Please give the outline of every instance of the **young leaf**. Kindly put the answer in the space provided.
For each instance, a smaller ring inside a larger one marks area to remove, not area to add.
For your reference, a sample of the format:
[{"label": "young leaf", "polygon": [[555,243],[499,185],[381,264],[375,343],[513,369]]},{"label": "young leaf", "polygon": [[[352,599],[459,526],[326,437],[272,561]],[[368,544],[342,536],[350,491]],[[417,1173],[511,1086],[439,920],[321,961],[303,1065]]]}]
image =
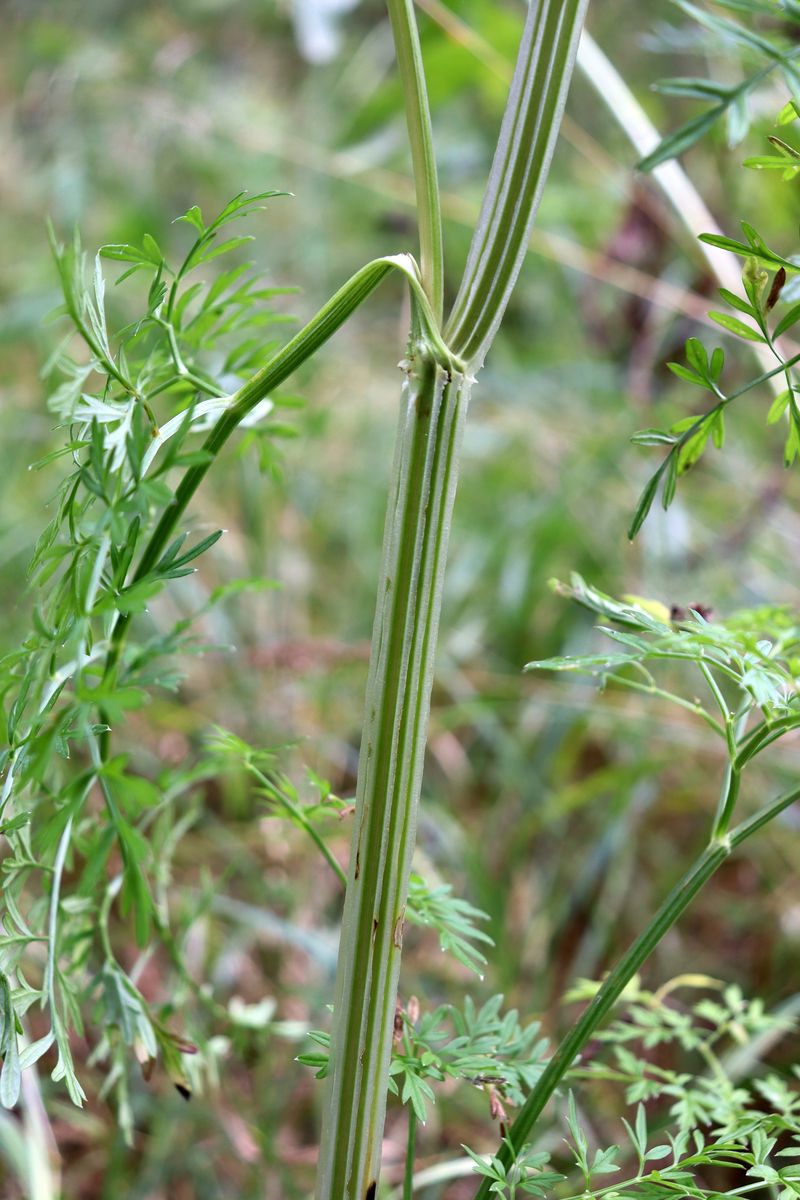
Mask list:
[{"label": "young leaf", "polygon": [[746,340],[764,343],[766,339],[759,333],[737,318],[725,313],[712,311],[707,315],[718,324],[730,332]]}]

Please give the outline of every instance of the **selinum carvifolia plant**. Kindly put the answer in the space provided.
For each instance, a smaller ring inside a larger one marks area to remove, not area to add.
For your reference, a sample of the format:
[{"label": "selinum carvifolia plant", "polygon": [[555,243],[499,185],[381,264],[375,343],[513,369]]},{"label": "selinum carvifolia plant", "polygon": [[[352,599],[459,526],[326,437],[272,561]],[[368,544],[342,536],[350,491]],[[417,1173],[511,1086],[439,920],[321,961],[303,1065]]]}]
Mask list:
[{"label": "selinum carvifolia plant", "polygon": [[[484,203],[454,306],[445,321],[440,203],[420,45],[410,0],[392,0],[389,8],[404,91],[418,203],[420,262],[405,254],[375,260],[358,271],[288,343],[277,348],[264,333],[271,316],[258,306],[271,297],[237,265],[208,283],[201,270],[245,241],[227,228],[274,194],[238,196],[211,222],[195,206],[182,216],[195,235],[184,260],[173,267],[150,236],[139,246],[106,246],[89,273],[77,237],[66,247],[53,238],[69,330],[48,367],[60,380],[51,404],[70,432],[63,453],[71,467],[60,485],[53,518],[37,544],[30,572],[36,597],[31,635],[2,665],[7,721],[0,820],[10,849],[5,860],[1,1099],[15,1103],[22,1070],[55,1049],[55,1072],[77,1104],[84,1098],[70,1048],[70,1030],[83,1027],[82,969],[99,953],[102,964],[92,996],[108,1032],[103,1048],[122,1075],[121,1058],[131,1050],[145,1065],[159,1057],[185,1089],[187,1046],[158,1021],[116,960],[107,930],[112,905],[132,914],[140,946],[156,933],[179,961],[158,893],[170,874],[156,843],[162,795],[191,781],[164,778],[159,789],[133,774],[114,748],[114,730],[151,686],[174,684],[169,656],[192,639],[188,620],[144,645],[134,641],[135,617],[174,578],[190,572],[221,531],[189,543],[180,523],[193,495],[234,430],[260,418],[265,442],[280,428],[272,423],[273,392],[334,333],[391,270],[400,270],[410,283],[411,318],[374,628],[334,1010],[329,1089],[316,1188],[320,1198],[375,1196],[395,1018],[397,983],[449,530],[468,395],[504,313],[521,264],[555,143],[587,0],[531,4]],[[108,328],[102,257],[125,264],[125,277],[148,280],[146,313],[114,338]],[[19,1054],[20,1021],[33,1003],[48,1009],[51,1031]],[[74,882],[71,896],[61,895],[66,866]]]},{"label": "selinum carvifolia plant", "polygon": [[[172,657],[193,645],[189,618],[160,635],[136,642],[136,614],[214,545],[221,531],[189,542],[180,525],[192,498],[231,435],[248,424],[269,459],[272,441],[284,431],[275,390],[330,337],[391,271],[401,270],[410,285],[411,315],[374,628],[329,1053],[317,1200],[369,1200],[377,1196],[386,1094],[392,1085],[409,1107],[410,1129],[406,1195],[412,1194],[413,1131],[437,1078],[477,1075],[520,1109],[491,1160],[477,1159],[478,1195],[551,1194],[563,1179],[531,1141],[540,1113],[580,1055],[661,938],[729,854],[798,797],[792,789],[736,824],[734,814],[746,768],[796,721],[793,625],[779,614],[756,614],[718,625],[697,611],[676,615],[613,600],[575,578],[568,592],[613,624],[614,653],[538,666],[591,670],[691,709],[723,741],[728,761],[707,846],[622,960],[594,993],[583,1016],[548,1059],[537,1029],[499,1015],[499,1003],[397,1014],[397,985],[405,914],[438,927],[461,959],[476,962],[474,911],[410,876],[448,536],[470,391],[497,330],[519,271],[554,146],[587,0],[534,0],[530,7],[492,169],[460,288],[445,320],[441,216],[424,75],[413,11],[408,0],[390,0],[389,8],[405,98],[418,205],[420,261],[401,253],[363,266],[284,346],[267,337],[269,290],[237,264],[208,281],[204,269],[246,241],[227,227],[278,194],[238,195],[210,222],[194,207],[181,217],[193,234],[184,260],[171,266],[154,240],[104,247],[88,274],[79,242],[53,244],[70,329],[47,368],[59,381],[51,403],[69,433],[54,517],[38,542],[30,570],[36,605],[29,639],[2,662],[7,728],[0,821],[9,849],[5,862],[0,1100],[15,1103],[22,1069],[54,1052],[54,1073],[78,1104],[84,1096],[71,1054],[70,1031],[82,1028],[87,1000],[103,1034],[96,1053],[109,1059],[123,1126],[132,1120],[126,1093],[126,1058],[132,1054],[148,1068],[159,1058],[181,1090],[188,1090],[191,1047],[159,1020],[115,957],[107,927],[113,906],[133,915],[139,945],[158,937],[190,987],[166,912],[171,839],[159,829],[162,811],[197,780],[198,772],[165,772],[157,787],[133,773],[114,747],[114,730],[152,687],[175,686]],[[706,1195],[692,1180],[698,1164],[734,1163],[779,1188],[792,1182],[769,1163],[770,1113],[749,1124],[742,1105],[717,1138],[689,1147],[685,1121],[664,1153],[649,1146],[643,1112],[629,1128],[640,1170],[624,1186],[595,1186],[595,1177],[615,1170],[616,1147],[590,1155],[574,1102],[569,1103],[570,1146],[587,1195]],[[722,391],[722,355],[691,341],[679,375],[713,394],[713,406],[678,427],[639,436],[668,448],[632,522],[637,532],[662,480],[664,503],[710,439],[721,445],[726,407],[747,389]],[[788,461],[798,452],[792,358],[782,359],[774,340],[796,320],[793,309],[771,330],[768,321],[792,262],[778,257],[748,225],[745,242],[717,241],[747,258],[744,298],[723,297],[756,325],[723,314],[720,325],[773,349],[787,384]],[[311,818],[267,754],[219,735],[216,753],[235,751],[271,803],[305,828],[325,853]],[[124,264],[124,275],[147,280],[146,311],[114,337],[109,334],[102,257]],[[711,709],[656,684],[652,663],[693,663],[707,686]],[[20,1050],[25,1012],[34,1004],[48,1010],[50,1033]],[[768,1099],[791,1134],[796,1101],[774,1086]],[[621,1067],[640,1088],[644,1067],[632,1056]],[[791,83],[791,55],[780,50],[779,65]],[[656,998],[643,998],[642,1013],[661,1012]],[[672,1168],[647,1169],[670,1153]],[[320,787],[320,804],[336,802]]]}]

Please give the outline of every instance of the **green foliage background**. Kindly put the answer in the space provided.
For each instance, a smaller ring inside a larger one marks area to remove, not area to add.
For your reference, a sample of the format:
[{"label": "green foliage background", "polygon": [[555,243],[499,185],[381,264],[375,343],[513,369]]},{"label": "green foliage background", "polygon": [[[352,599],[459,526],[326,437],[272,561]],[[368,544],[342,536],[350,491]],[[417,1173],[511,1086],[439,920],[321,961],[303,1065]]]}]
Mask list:
[{"label": "green foliage background", "polygon": [[[771,398],[757,393],[735,417],[724,456],[711,452],[684,482],[669,513],[655,512],[632,547],[625,529],[653,460],[628,436],[692,413],[697,399],[662,367],[699,328],[693,320],[603,280],[664,280],[717,306],[699,255],[646,179],[633,175],[634,154],[586,81],[576,76],[565,130],[542,206],[533,252],[474,399],[451,549],[420,842],[425,877],[440,877],[491,915],[494,943],[485,983],[441,957],[432,934],[410,930],[403,988],[431,1009],[468,991],[479,1001],[496,992],[552,1032],[567,1016],[557,1002],[575,977],[599,977],[663,896],[708,824],[721,757],[698,723],[616,691],[598,697],[591,681],[522,675],[524,662],[593,649],[592,618],[552,596],[546,581],[576,570],[602,588],[728,612],[741,605],[797,604],[798,478],[780,467],[781,434],[763,423]],[[79,221],[86,246],[139,241],[146,231],[177,253],[188,235],[172,218],[197,203],[211,213],[242,188],[291,190],[248,225],[269,286],[299,285],[281,308],[305,319],[355,269],[375,255],[413,249],[408,163],[387,19],[372,0],[333,20],[340,47],[329,62],[310,63],[301,51],[302,20],[322,20],[314,6],[192,0],[171,4],[9,0],[0,54],[4,119],[0,127],[1,591],[4,651],[17,645],[30,621],[24,574],[58,471],[27,469],[58,443],[39,370],[56,337],[43,319],[59,298],[43,225],[48,214],[64,235]],[[384,287],[286,391],[304,397],[278,462],[245,445],[215,467],[191,515],[196,535],[228,529],[197,575],[179,582],[145,619],[163,623],[198,607],[214,588],[242,576],[264,576],[280,587],[235,597],[205,617],[200,632],[216,648],[189,663],[183,688],[130,715],[122,742],[142,776],[155,777],[161,763],[192,765],[213,725],[223,725],[258,747],[280,747],[296,781],[308,764],[344,798],[353,789],[362,699],[405,321],[398,282]],[[64,1162],[64,1196],[300,1198],[311,1185],[320,1094],[310,1071],[294,1063],[303,1029],[325,1023],[332,982],[339,890],[298,830],[275,820],[245,775],[223,771],[199,783],[176,818],[195,812],[174,853],[172,915],[200,911],[185,938],[187,969],[225,1009],[233,998],[271,1008],[264,1028],[233,1026],[186,991],[162,951],[142,962],[138,986],[156,1006],[178,1000],[170,1025],[189,1039],[214,1037],[218,1064],[187,1106],[163,1076],[133,1082],[135,1145],[125,1146],[102,1088],[103,1064],[91,1066],[92,1032],[75,1042],[90,1103],[78,1113],[42,1071],[44,1096]],[[648,966],[648,987],[690,970],[738,984],[770,1005],[794,999],[800,918],[800,839],[791,813],[724,869]],[[500,66],[512,57],[522,18],[516,5],[464,0],[451,6],[493,49],[488,66],[423,17],[454,288],[505,99]],[[767,96],[742,146],[729,150],[719,129],[685,163],[726,233],[750,219],[781,254],[796,252],[794,190],[739,166],[744,156],[762,153],[778,104]],[[664,128],[696,110],[647,91],[655,77],[700,73],[680,15],[670,4],[608,0],[589,19],[593,33]],[[494,1144],[482,1094],[444,1092],[419,1140],[419,1154]],[[13,1161],[21,1126],[3,1116],[4,1194],[19,1195]],[[394,1108],[388,1121],[387,1175],[402,1161],[402,1124]],[[720,331],[704,332],[706,344],[721,344],[748,379],[747,349]],[[119,922],[116,951],[129,970],[139,956],[130,928]],[[789,741],[772,769],[779,780],[796,775],[800,751]],[[350,834],[346,816],[332,826],[332,851],[344,862]],[[616,1112],[613,1093],[597,1090],[598,1128]],[[712,69],[738,71],[735,55],[722,67],[702,43]],[[474,1184],[440,1193],[456,1200]]]}]

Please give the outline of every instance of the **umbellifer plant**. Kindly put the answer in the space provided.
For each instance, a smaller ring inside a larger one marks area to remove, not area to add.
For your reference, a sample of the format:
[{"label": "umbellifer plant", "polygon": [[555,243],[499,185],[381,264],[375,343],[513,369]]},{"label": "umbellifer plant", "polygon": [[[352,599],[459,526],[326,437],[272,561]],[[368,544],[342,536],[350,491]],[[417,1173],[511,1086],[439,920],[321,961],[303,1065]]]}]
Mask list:
[{"label": "umbellifer plant", "polygon": [[[522,262],[555,142],[588,0],[534,0],[530,7],[485,199],[453,310],[444,320],[441,216],[420,46],[410,0],[390,0],[389,7],[404,91],[418,201],[420,264],[406,254],[374,260],[355,274],[299,333],[278,349],[264,340],[257,304],[270,296],[236,266],[209,283],[193,281],[193,271],[246,241],[223,231],[273,194],[237,197],[209,224],[195,207],[182,216],[195,235],[182,264],[171,268],[153,239],[100,252],[149,282],[147,313],[113,340],[108,333],[101,259],[87,283],[80,245],[54,246],[71,332],[52,360],[61,380],[52,403],[71,431],[65,449],[73,468],[60,487],[56,515],[37,545],[31,570],[38,597],[30,639],[2,662],[8,741],[3,757],[2,832],[8,841],[2,946],[0,1099],[9,1106],[18,1098],[21,1071],[56,1047],[54,1078],[64,1080],[76,1104],[84,1098],[70,1049],[69,1031],[82,1025],[78,979],[98,940],[102,965],[95,998],[105,1032],[99,1051],[111,1059],[123,1123],[127,1118],[123,1059],[131,1051],[146,1065],[159,1055],[180,1088],[188,1087],[184,1057],[192,1050],[157,1020],[115,958],[107,930],[112,905],[132,912],[141,946],[156,932],[181,972],[183,966],[158,898],[169,880],[154,851],[159,795],[113,752],[113,728],[149,687],[172,683],[167,657],[189,640],[188,621],[146,646],[134,643],[133,616],[172,579],[187,573],[220,536],[216,532],[187,548],[178,526],[198,487],[235,429],[264,417],[263,438],[281,432],[272,412],[274,391],[333,334],[391,270],[403,271],[411,290],[412,312],[373,636],[338,970],[317,1186],[317,1200],[374,1200],[378,1192],[381,1139],[389,1080],[404,1075],[402,1094],[412,1113],[405,1195],[413,1191],[413,1123],[424,1109],[426,1081],[467,1069],[441,1050],[443,1024],[456,1024],[452,1045],[482,1047],[505,1036],[520,1065],[497,1076],[520,1091],[520,1109],[492,1160],[475,1159],[483,1178],[477,1194],[548,1194],[561,1178],[529,1141],[542,1110],[658,942],[729,854],[800,795],[793,788],[738,824],[732,822],[745,767],[797,721],[792,629],[772,614],[782,633],[765,644],[760,614],[723,627],[694,612],[675,620],[636,602],[617,602],[575,579],[568,592],[617,626],[615,654],[531,666],[591,670],[693,709],[724,742],[729,759],[707,846],[621,961],[597,989],[581,1018],[544,1066],[535,1028],[499,1021],[496,1004],[427,1016],[397,1011],[397,990],[449,528],[470,390],[496,333]],[[665,1195],[692,1188],[691,1171],[702,1161],[760,1168],[770,1185],[763,1142],[771,1117],[748,1127],[744,1112],[714,1147],[687,1156],[683,1128],[672,1144],[674,1174],[649,1178],[646,1122],[640,1117],[631,1138],[641,1169],[627,1187],[590,1189],[593,1176],[614,1169],[611,1149],[590,1161],[575,1106],[569,1106],[570,1142],[588,1194]],[[721,391],[722,356],[691,342],[681,376],[713,393],[714,407],[679,427],[639,437],[670,448],[633,521],[636,533],[663,478],[668,505],[678,479],[712,440],[721,445],[724,411],[739,394]],[[750,333],[778,354],[767,322],[777,284],[763,270],[795,271],[747,227],[747,242],[722,241],[751,259],[739,308],[756,322]],[[656,686],[645,663],[693,662],[706,682],[715,712]],[[272,801],[319,839],[285,783],[243,743],[237,749]],[[417,919],[445,923],[446,898],[413,882],[411,898]],[[18,1048],[24,1013],[35,1002],[50,1010],[51,1030],[37,1042]],[[791,421],[787,459],[798,450],[792,359],[779,359]],[[470,917],[451,903],[447,915],[451,940],[469,958]],[[171,796],[197,778],[175,772],[160,783]],[[72,897],[61,897],[66,863],[78,881]],[[233,375],[243,380],[232,394],[224,383]],[[82,357],[70,352],[76,333],[83,345]]]},{"label": "umbellifer plant", "polygon": [[[225,236],[228,226],[273,194],[237,197],[209,224],[195,207],[182,216],[196,237],[181,265],[170,267],[155,241],[105,247],[101,254],[150,279],[146,315],[114,341],[108,331],[101,257],[87,281],[81,245],[54,245],[70,330],[50,365],[61,377],[52,405],[72,431],[66,448],[74,467],[62,483],[55,516],[37,544],[31,569],[38,596],[30,639],[3,662],[8,709],[0,822],[12,850],[6,862],[1,1098],[15,1102],[22,1068],[57,1046],[56,1079],[64,1079],[74,1101],[84,1098],[71,1055],[69,1029],[82,1026],[77,981],[98,924],[103,957],[101,1005],[110,1034],[107,1052],[118,1063],[126,1045],[145,1063],[160,1055],[182,1088],[186,1047],[154,1018],[133,982],[116,962],[106,929],[115,900],[134,915],[138,943],[145,945],[154,926],[169,949],[171,937],[147,879],[150,854],[146,808],[157,804],[152,787],[127,770],[127,760],[113,753],[113,727],[151,685],[171,682],[157,664],[188,639],[185,624],[143,648],[131,641],[132,618],[173,578],[189,572],[220,532],[187,547],[178,523],[230,434],[270,406],[272,392],[323,344],[392,270],[402,270],[411,285],[412,315],[378,593],[334,1011],[330,1079],[318,1173],[318,1197],[374,1197],[394,1027],[397,983],[448,537],[468,394],[502,318],[521,264],[551,158],[588,0],[538,0],[530,8],[483,207],[452,313],[444,321],[441,217],[426,88],[411,0],[392,0],[389,5],[406,105],[418,206],[420,265],[408,255],[380,259],[359,270],[296,336],[277,351],[260,337],[254,303],[269,297],[236,266],[208,286],[192,274],[246,239]],[[37,1001],[50,1011],[51,1032],[18,1055],[19,1019]],[[75,902],[65,905],[61,888],[66,861],[82,863]],[[29,983],[27,961],[38,942],[47,948],[41,981]],[[109,884],[106,870],[113,851],[122,870]],[[214,373],[209,362],[220,345],[228,354]],[[244,382],[232,395],[222,382],[237,373]],[[199,449],[192,435],[211,425]],[[70,352],[76,334],[83,350]]]}]

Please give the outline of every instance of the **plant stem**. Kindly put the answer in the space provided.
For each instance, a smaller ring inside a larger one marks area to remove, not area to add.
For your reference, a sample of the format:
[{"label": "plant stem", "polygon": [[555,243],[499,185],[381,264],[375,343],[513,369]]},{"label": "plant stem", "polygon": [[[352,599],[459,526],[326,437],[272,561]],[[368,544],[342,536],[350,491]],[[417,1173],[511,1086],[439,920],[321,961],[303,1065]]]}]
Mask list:
[{"label": "plant stem", "polygon": [[479,367],[499,326],[525,256],[532,227],[553,154],[588,0],[531,0],[503,121],[480,217],[471,243],[466,270],[444,336],[454,351]]},{"label": "plant stem", "polygon": [[429,105],[413,0],[388,0],[388,8],[403,91],[416,194],[422,284],[437,323],[441,322],[443,310],[443,279],[444,275],[441,210]]},{"label": "plant stem", "polygon": [[403,1187],[402,1200],[413,1200],[414,1167],[415,1157],[417,1125],[417,1118],[413,1107],[408,1105],[408,1132]]},{"label": "plant stem", "polygon": [[329,1088],[318,1168],[317,1200],[370,1200],[376,1194],[394,1022],[406,895],[414,843],[446,553],[456,483],[459,448],[469,396],[469,380],[437,364],[426,344],[412,346],[403,390],[398,438],[388,507],[359,766],[354,835],[342,927],[334,1011]]},{"label": "plant stem", "polygon": [[[354,833],[342,927],[331,1047],[329,1088],[318,1168],[316,1200],[374,1200],[377,1191],[406,896],[414,842],[449,525],[456,484],[458,449],[472,379],[493,340],[521,265],[555,142],[587,0],[535,0],[531,6],[484,203],[443,352],[431,332],[414,340],[403,397],[392,487],[389,499],[359,767]],[[430,219],[432,179],[419,176],[431,166],[422,153],[426,112],[419,59],[406,63],[407,103],[419,137],[416,163],[418,195],[428,188],[422,219]],[[398,58],[417,52],[410,17],[398,4],[393,19],[399,34]],[[452,361],[451,352],[467,363],[466,371]]]},{"label": "plant stem", "polygon": [[[800,798],[800,788],[795,788],[758,810],[756,814],[733,829],[726,837],[712,840],[668,896],[648,926],[632,945],[608,976],[587,1008],[560,1044],[509,1130],[508,1137],[517,1152],[529,1140],[537,1120],[565,1074],[593,1034],[611,1010],[629,982],[645,962],[666,933],[671,928],[705,884],[733,850]],[[488,1179],[480,1184],[475,1200],[489,1200]],[[502,1147],[498,1155],[508,1167],[511,1156],[506,1147]]]},{"label": "plant stem", "polygon": [[303,829],[313,842],[344,888],[347,882],[346,875],[325,841],[303,811],[302,806],[294,802],[277,780],[270,778],[250,761],[245,761],[245,768],[259,781],[263,794],[274,803],[284,808],[295,823]]},{"label": "plant stem", "polygon": [[[145,548],[132,579],[134,583],[145,577],[156,566],[172,535],[178,522],[222,447],[246,415],[263,399],[289,376],[325,342],[329,339],[393,268],[404,265],[400,259],[383,258],[369,263],[352,277],[282,349],[278,351],[266,366],[232,396],[229,406],[220,417],[203,443],[204,461],[188,469],[179,483],[172,501],[165,509]],[[107,677],[117,663],[131,617],[131,613],[121,613],[114,626],[105,671]]]}]

